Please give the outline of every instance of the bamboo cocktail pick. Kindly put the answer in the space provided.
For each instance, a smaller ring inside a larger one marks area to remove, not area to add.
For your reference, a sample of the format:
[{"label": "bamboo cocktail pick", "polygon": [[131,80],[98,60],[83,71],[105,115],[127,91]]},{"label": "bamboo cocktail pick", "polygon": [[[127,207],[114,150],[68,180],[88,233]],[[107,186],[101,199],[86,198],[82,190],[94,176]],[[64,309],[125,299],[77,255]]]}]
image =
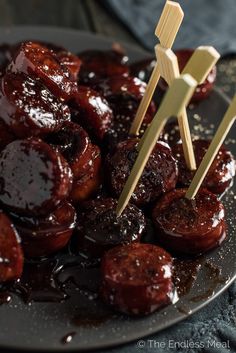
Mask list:
[{"label": "bamboo cocktail pick", "polygon": [[191,76],[186,74],[173,81],[164,98],[157,113],[156,114],[151,124],[152,128],[148,129],[148,133],[146,135],[134,165],[128,178],[118,201],[116,212],[119,217],[127,205],[134,190],[142,174],[146,164],[155,145],[158,137],[164,126],[168,118],[172,116],[179,116],[183,109],[188,103],[196,87],[197,83]]},{"label": "bamboo cocktail pick", "polygon": [[[185,67],[183,72],[191,75],[197,82],[199,84],[203,83],[209,73],[221,55],[211,46],[201,46],[196,49]],[[165,49],[160,44],[155,47],[156,54],[159,59],[161,76],[165,78],[169,86],[173,80],[179,76],[179,68],[176,56],[171,49]],[[195,170],[196,168],[195,158],[193,148],[187,114],[186,107],[178,118],[178,123],[179,125],[185,159],[187,167],[191,170]]]},{"label": "bamboo cocktail pick", "polygon": [[193,199],[196,195],[208,171],[218,152],[233,124],[236,119],[236,95],[235,95],[230,106],[229,107],[223,119],[220,124],[216,133],[203,159],[189,187],[185,196],[189,199]]},{"label": "bamboo cocktail pick", "polygon": [[[155,31],[155,34],[159,39],[161,45],[166,48],[171,48],[174,42],[184,16],[184,14],[179,4],[175,2],[167,0],[160,18]],[[131,126],[130,133],[132,135],[139,135],[139,130],[149,105],[158,82],[160,78],[160,72],[158,62],[157,62],[154,68],[146,89],[145,93],[140,104],[138,109],[134,120]]]},{"label": "bamboo cocktail pick", "polygon": [[[171,49],[166,49],[159,45],[157,45],[155,49],[157,58],[158,58],[159,62],[160,71],[161,77],[165,77],[166,82],[170,86],[174,79],[178,78],[180,75],[179,67],[177,57]],[[184,155],[187,167],[190,170],[196,170],[196,165],[195,158],[191,136],[188,120],[186,109],[184,106],[182,113],[177,117],[178,121],[182,143]]]}]

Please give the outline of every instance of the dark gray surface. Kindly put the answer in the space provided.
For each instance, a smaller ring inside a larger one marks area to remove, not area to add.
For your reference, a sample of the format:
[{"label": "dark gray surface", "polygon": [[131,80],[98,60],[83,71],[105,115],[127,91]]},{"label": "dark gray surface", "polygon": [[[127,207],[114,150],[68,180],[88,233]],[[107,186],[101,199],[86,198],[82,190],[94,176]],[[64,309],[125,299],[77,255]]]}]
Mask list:
[{"label": "dark gray surface", "polygon": [[[236,271],[236,243],[234,219],[236,208],[233,190],[227,194],[225,203],[227,210],[227,217],[229,225],[229,239],[223,246],[207,255],[196,280],[190,292],[181,298],[179,302],[145,318],[135,319],[127,319],[123,318],[113,319],[97,327],[91,328],[78,328],[71,323],[70,316],[76,309],[76,302],[67,301],[63,304],[37,303],[27,306],[16,298],[11,305],[0,307],[0,345],[7,347],[27,349],[64,350],[92,349],[107,346],[116,345],[140,338],[145,335],[149,335],[173,324],[189,315],[178,310],[184,306],[186,311],[193,312],[201,307],[220,293],[234,278]],[[28,38],[46,40],[61,44],[74,52],[89,48],[108,48],[112,42],[84,33],[44,28],[24,28],[6,31],[0,29],[0,41],[12,42]],[[225,112],[228,103],[216,90],[210,98],[197,107],[197,111],[202,118],[202,126],[217,125]],[[208,293],[208,299],[205,295],[212,286],[214,280],[210,275],[207,268],[204,264],[207,259],[220,268],[221,283],[216,284],[213,291]],[[60,340],[67,333],[76,330],[76,334],[70,344],[62,347]],[[137,51],[129,46],[128,50],[131,57],[137,60],[145,55],[143,52]],[[192,298],[202,294],[206,297],[195,303]],[[231,141],[228,146],[236,155],[236,145]],[[168,331],[161,336],[154,335],[156,340],[164,339],[167,335]],[[230,136],[234,139],[236,128],[232,129]],[[129,345],[123,349],[128,352],[134,345]],[[182,327],[177,325],[174,329],[175,333]],[[211,308],[215,308],[217,304],[213,303]],[[203,117],[210,117],[206,122]],[[170,335],[174,335],[173,329]],[[183,331],[182,336],[187,333]],[[196,111],[192,111],[192,116]],[[192,122],[196,121],[192,118]]]}]

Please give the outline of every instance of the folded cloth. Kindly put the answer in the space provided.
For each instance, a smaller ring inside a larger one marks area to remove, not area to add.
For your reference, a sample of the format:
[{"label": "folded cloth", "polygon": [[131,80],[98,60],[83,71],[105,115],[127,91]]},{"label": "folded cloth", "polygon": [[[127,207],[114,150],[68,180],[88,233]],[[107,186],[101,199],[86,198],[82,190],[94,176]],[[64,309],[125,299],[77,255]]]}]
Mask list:
[{"label": "folded cloth", "polygon": [[[183,23],[177,36],[174,48],[194,48],[200,45],[212,45],[222,54],[236,51],[236,0],[181,0],[180,3],[185,13],[185,17]],[[154,32],[157,22],[166,0],[105,0],[103,1],[132,32],[140,41],[145,48],[152,50],[157,41]]]}]

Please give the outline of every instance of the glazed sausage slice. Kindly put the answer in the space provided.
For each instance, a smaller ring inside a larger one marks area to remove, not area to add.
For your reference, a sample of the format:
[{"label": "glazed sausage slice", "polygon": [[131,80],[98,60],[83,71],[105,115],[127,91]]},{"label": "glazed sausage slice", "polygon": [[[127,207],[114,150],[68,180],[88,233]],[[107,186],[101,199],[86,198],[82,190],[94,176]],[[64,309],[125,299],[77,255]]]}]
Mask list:
[{"label": "glazed sausage slice", "polygon": [[[212,192],[219,195],[223,193],[230,185],[235,174],[236,165],[234,158],[230,152],[223,146],[222,146],[219,151],[209,170],[207,175],[204,180],[202,186],[206,188]],[[193,177],[194,172],[188,170],[186,166],[185,161],[183,154],[182,144],[178,144],[172,148],[172,152],[178,163],[179,172],[178,183],[181,187],[189,186]],[[205,140],[196,140],[192,142],[195,154],[197,167],[199,166],[209,146],[211,141]]]},{"label": "glazed sausage slice", "polygon": [[113,119],[113,114],[111,109],[106,99],[102,97],[99,93],[88,87],[83,86],[79,86],[78,91],[73,100],[72,107],[72,116],[73,120],[84,127],[96,140],[101,141],[106,133],[110,127],[111,123]]},{"label": "glazed sausage slice", "polygon": [[99,147],[93,144],[92,149],[92,155],[89,161],[89,167],[84,175],[78,178],[74,178],[71,192],[69,198],[73,204],[77,204],[82,201],[84,201],[88,199],[98,191],[101,185],[102,181],[102,168],[101,153]]},{"label": "glazed sausage slice", "polygon": [[78,214],[77,230],[76,231],[78,242],[78,250],[87,256],[97,257],[101,257],[106,250],[121,244],[127,244],[139,241],[146,225],[144,216],[141,210],[140,210],[135,206],[130,203],[120,217],[117,217],[115,211],[117,204],[116,200],[109,198],[102,198],[89,201],[83,204],[83,208]]},{"label": "glazed sausage slice", "polygon": [[126,64],[128,59],[126,55],[116,50],[100,51],[102,50],[88,50],[78,54],[78,56],[82,61],[81,69],[79,76],[79,82],[83,84],[88,85],[97,81],[98,79],[105,78],[112,76],[121,76],[129,74],[129,68],[127,64]]},{"label": "glazed sausage slice", "polygon": [[153,220],[157,230],[157,238],[164,247],[174,252],[188,254],[198,255],[207,251],[221,244],[226,236],[226,228],[224,207],[215,195],[205,189],[200,189],[195,199],[189,200],[185,198],[186,189],[176,189],[164,195],[157,203],[153,211]]},{"label": "glazed sausage slice", "polygon": [[116,247],[108,251],[103,257],[101,265],[102,281],[100,291],[102,298],[107,304],[111,305],[119,311],[125,313],[133,315],[146,315],[170,303],[173,295],[172,270],[172,258],[166,251],[159,247],[149,244],[133,243],[133,244]]},{"label": "glazed sausage slice", "polygon": [[52,95],[40,82],[33,79],[22,74],[17,74],[7,73],[2,80],[0,92],[0,117],[15,135],[21,138],[32,136],[43,136],[50,132],[58,130],[64,121],[70,120],[70,113],[69,108]]},{"label": "glazed sausage slice", "polygon": [[23,253],[21,248],[20,241],[18,234],[10,220],[1,210],[0,213],[0,260],[1,258],[0,265],[0,283],[3,282],[17,279],[21,276],[23,269]]},{"label": "glazed sausage slice", "polygon": [[70,72],[65,65],[61,65],[58,59],[56,54],[52,51],[38,43],[34,42],[23,42],[17,52],[16,52],[14,57],[7,70],[14,73],[23,73],[30,76],[34,78],[39,78],[44,85],[57,97],[65,100],[69,100],[73,95],[78,85],[70,79]]},{"label": "glazed sausage slice", "polygon": [[43,217],[28,217],[22,216],[12,213],[10,215],[22,240],[22,244],[24,252],[27,257],[33,257],[46,256],[59,250],[66,246],[70,238],[75,227],[76,218],[76,214],[75,210],[71,204],[67,202],[64,202],[57,207],[53,212]]},{"label": "glazed sausage slice", "polygon": [[77,82],[78,77],[81,65],[81,60],[76,56],[69,52],[65,51],[63,52],[59,52],[57,55],[57,57],[62,67],[67,69],[69,72],[69,77],[71,81]]},{"label": "glazed sausage slice", "polygon": [[[146,83],[135,77],[130,76],[126,77],[112,77],[99,81],[93,85],[93,88],[101,93],[108,101],[111,105],[114,110],[118,107],[119,109],[119,104],[123,101],[133,101],[138,104],[141,100],[145,92],[147,87]],[[156,110],[155,104],[152,100],[147,111],[151,114],[154,114]]]},{"label": "glazed sausage slice", "polygon": [[[136,205],[143,206],[153,202],[161,195],[175,187],[177,180],[177,166],[174,158],[168,145],[162,142],[158,142],[154,148],[131,199]],[[126,181],[134,164],[138,154],[137,148],[139,140],[135,139],[130,139],[120,143],[114,151],[114,152],[108,155],[106,163],[108,172],[108,179],[111,189],[115,196],[119,197],[122,191]]]},{"label": "glazed sausage slice", "polygon": [[[212,90],[215,82],[216,80],[217,70],[215,65],[207,77],[203,84],[198,85],[191,100],[191,103],[195,103],[205,99],[208,97]],[[177,55],[180,71],[181,73],[188,61],[191,57],[194,51],[193,49],[181,49],[176,51],[175,50],[176,57]],[[167,89],[167,85],[164,80],[161,79],[159,85],[161,89],[165,91]]]},{"label": "glazed sausage slice", "polygon": [[73,174],[74,179],[80,178],[85,175],[91,166],[93,155],[93,150],[94,148],[86,131],[82,127],[75,123],[71,122],[65,122],[62,127],[61,130],[55,133],[48,135],[46,141],[57,150],[62,154],[69,164]]},{"label": "glazed sausage slice", "polygon": [[56,208],[59,203],[67,197],[71,189],[72,175],[70,168],[60,153],[55,151],[46,143],[38,139],[31,138],[24,140],[17,140],[7,145],[0,155],[0,201],[9,209],[21,214],[30,215],[44,215]]}]

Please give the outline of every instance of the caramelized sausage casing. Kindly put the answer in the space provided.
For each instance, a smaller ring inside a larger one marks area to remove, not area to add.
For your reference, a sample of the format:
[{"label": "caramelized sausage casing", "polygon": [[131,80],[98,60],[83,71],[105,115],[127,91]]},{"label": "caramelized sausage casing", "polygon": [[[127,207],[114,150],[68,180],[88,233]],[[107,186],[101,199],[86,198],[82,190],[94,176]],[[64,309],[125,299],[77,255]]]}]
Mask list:
[{"label": "caramelized sausage casing", "polygon": [[205,189],[200,189],[194,200],[189,200],[184,197],[186,192],[186,189],[176,189],[164,195],[157,203],[153,211],[153,220],[157,230],[157,238],[168,250],[178,253],[190,254],[198,255],[207,251],[221,244],[226,236],[226,228],[224,207],[215,195]]},{"label": "caramelized sausage casing", "polygon": [[119,311],[133,315],[143,315],[148,314],[170,303],[173,296],[172,269],[172,257],[163,249],[154,245],[149,244],[133,243],[133,244],[116,247],[108,251],[103,257],[101,266],[102,280],[100,292],[102,297],[107,304],[111,305]]}]

